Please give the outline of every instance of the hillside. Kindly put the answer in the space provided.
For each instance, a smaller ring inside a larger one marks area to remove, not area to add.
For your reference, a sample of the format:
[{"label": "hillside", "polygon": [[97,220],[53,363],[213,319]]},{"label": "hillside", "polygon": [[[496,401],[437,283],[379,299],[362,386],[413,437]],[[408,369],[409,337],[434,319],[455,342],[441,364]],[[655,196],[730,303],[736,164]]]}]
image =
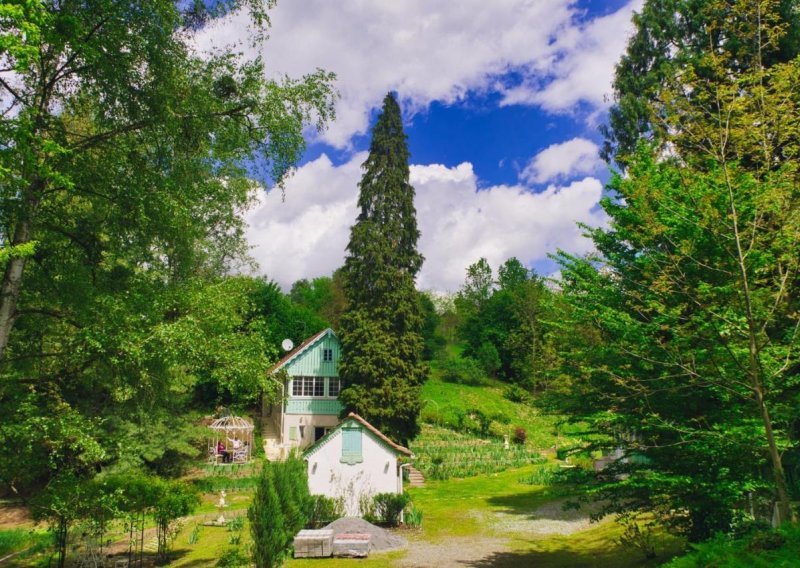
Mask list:
[{"label": "hillside", "polygon": [[[477,384],[454,383],[443,380],[440,366],[435,362],[429,379],[423,388],[422,433],[410,446],[416,456],[416,465],[427,477],[438,479],[479,475],[546,461],[545,455],[553,455],[555,449],[580,444],[579,428],[561,423],[561,417],[544,414],[533,406],[527,398],[519,399],[520,392],[506,383],[492,379],[483,379]],[[509,441],[508,449],[505,445],[506,436]]]}]

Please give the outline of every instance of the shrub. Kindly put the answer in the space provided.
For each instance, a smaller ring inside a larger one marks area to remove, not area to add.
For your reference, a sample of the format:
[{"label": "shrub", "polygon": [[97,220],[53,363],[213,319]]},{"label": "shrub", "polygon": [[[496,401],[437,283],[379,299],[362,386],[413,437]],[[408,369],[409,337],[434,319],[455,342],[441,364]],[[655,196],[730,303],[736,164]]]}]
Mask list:
[{"label": "shrub", "polygon": [[475,353],[475,357],[483,371],[490,376],[496,376],[497,373],[501,366],[501,362],[499,352],[492,342],[484,341]]},{"label": "shrub", "polygon": [[617,521],[624,527],[624,531],[619,540],[621,547],[637,550],[647,559],[651,559],[656,557],[655,546],[655,539],[651,526],[646,526],[642,527],[635,519],[625,516],[621,516]]},{"label": "shrub", "polygon": [[307,525],[308,528],[318,528],[344,516],[344,503],[343,498],[336,499],[321,495],[312,496],[309,518]]},{"label": "shrub", "polygon": [[370,522],[392,526],[398,526],[402,515],[403,511],[410,501],[410,497],[404,493],[399,494],[391,493],[380,493],[374,495],[370,503],[363,512],[364,518]]},{"label": "shrub", "polygon": [[243,550],[238,546],[232,546],[225,549],[218,559],[216,566],[222,568],[238,568],[251,565],[251,560]]},{"label": "shrub", "polygon": [[508,400],[515,403],[527,403],[530,398],[529,394],[525,389],[518,385],[509,385],[504,391],[503,396]]},{"label": "shrub", "polygon": [[760,530],[754,532],[750,538],[748,544],[748,549],[755,552],[769,550],[776,550],[781,548],[786,543],[786,539],[783,534],[772,530]]},{"label": "shrub", "polygon": [[527,433],[525,429],[521,427],[516,427],[514,431],[513,437],[513,441],[517,444],[521,445],[526,443],[527,437]]},{"label": "shrub", "polygon": [[423,514],[421,510],[417,508],[410,502],[404,514],[405,521],[405,525],[410,528],[419,528],[422,526],[423,518]]},{"label": "shrub", "polygon": [[485,374],[480,365],[474,359],[468,358],[450,358],[444,362],[441,368],[441,376],[444,381],[457,384],[463,384],[473,386],[483,386],[487,382]]}]

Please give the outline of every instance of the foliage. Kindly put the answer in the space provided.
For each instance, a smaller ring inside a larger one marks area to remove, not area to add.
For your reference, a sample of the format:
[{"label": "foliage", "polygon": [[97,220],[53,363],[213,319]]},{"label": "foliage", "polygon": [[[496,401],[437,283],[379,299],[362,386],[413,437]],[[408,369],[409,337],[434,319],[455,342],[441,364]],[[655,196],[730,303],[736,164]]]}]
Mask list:
[{"label": "foliage", "polygon": [[236,491],[245,491],[253,489],[258,485],[260,476],[253,476],[234,478],[224,475],[211,476],[193,479],[191,482],[197,490],[203,493],[217,493],[223,490],[227,492]]},{"label": "foliage", "polygon": [[362,511],[365,520],[374,523],[395,527],[399,525],[403,511],[410,502],[410,498],[408,494],[404,493],[379,493],[372,496],[368,507]]},{"label": "foliage", "polygon": [[276,484],[275,466],[271,461],[265,465],[248,514],[253,545],[253,560],[257,568],[273,568],[281,565],[286,554],[287,546],[287,535],[285,531],[285,522]]},{"label": "foliage", "polygon": [[443,349],[446,343],[445,339],[441,334],[439,330],[441,319],[436,309],[436,306],[430,293],[420,292],[418,298],[423,320],[421,332],[424,346],[423,355],[423,360],[430,361],[434,359]]},{"label": "foliage", "polygon": [[[605,139],[602,155],[609,163],[613,160],[625,168],[641,140],[655,141],[659,145],[668,144],[667,125],[661,120],[665,113],[663,91],[672,79],[683,76],[685,69],[693,67],[701,70],[701,76],[711,79],[713,75],[703,60],[710,53],[735,53],[736,57],[725,60],[725,73],[730,76],[738,74],[752,63],[753,56],[747,36],[739,33],[722,33],[724,28],[743,30],[751,25],[748,12],[740,9],[743,4],[678,0],[647,0],[634,18],[635,32],[628,42],[627,50],[616,67],[614,83],[614,104],[610,110],[609,123],[602,128]],[[794,59],[800,52],[800,19],[795,0],[764,3],[764,15],[779,19],[784,31],[775,41],[761,50],[760,56],[767,67]],[[717,24],[726,20],[724,27]]]},{"label": "foliage", "polygon": [[424,260],[417,250],[419,234],[413,200],[415,191],[409,182],[408,150],[399,107],[394,97],[389,93],[384,100],[382,112],[373,129],[369,154],[363,166],[364,174],[359,184],[358,217],[352,228],[344,270],[348,308],[341,321],[342,356],[339,371],[344,387],[339,396],[345,413],[353,411],[364,417],[388,436],[402,443],[414,438],[419,430],[417,420],[421,407],[419,393],[428,371],[422,361],[424,346],[422,335],[423,319],[414,280]]},{"label": "foliage", "polygon": [[[270,344],[277,350],[283,340],[289,338],[297,345],[309,337],[328,327],[328,322],[309,307],[294,302],[291,297],[297,294],[284,295],[277,284],[271,281],[262,281],[254,296],[257,312],[263,315],[266,325],[264,331]],[[315,283],[321,279],[315,279]]]},{"label": "foliage", "polygon": [[514,443],[524,445],[527,439],[527,433],[525,429],[521,427],[516,427],[514,430],[513,439]]},{"label": "foliage", "polygon": [[793,524],[786,524],[778,530],[759,531],[737,538],[721,533],[705,542],[691,545],[692,550],[689,554],[672,560],[663,566],[670,568],[698,568],[712,566],[723,568],[746,568],[754,566],[784,567],[788,568],[797,564],[797,551],[800,547],[800,528]]},{"label": "foliage", "polygon": [[540,463],[528,474],[519,478],[518,482],[525,485],[544,486],[552,486],[560,480],[565,479],[560,474],[560,469],[556,464],[549,463],[542,459]]},{"label": "foliage", "polygon": [[310,508],[309,519],[307,523],[307,528],[318,528],[344,516],[344,502],[343,498],[333,498],[322,495],[313,495]]},{"label": "foliage", "polygon": [[331,277],[318,277],[310,281],[303,279],[294,283],[289,294],[291,301],[296,305],[311,311],[324,321],[329,328],[339,330],[341,318],[346,309],[347,302],[344,290],[343,273],[341,268],[335,271]]},{"label": "foliage", "polygon": [[544,281],[523,266],[517,258],[510,258],[499,268],[499,278],[496,284],[492,281],[492,270],[485,258],[467,268],[467,278],[455,301],[460,321],[459,334],[467,344],[466,354],[478,360],[486,372],[531,389],[547,386],[552,369],[556,364],[556,351],[546,322],[556,308],[554,295],[545,285]]},{"label": "foliage", "polygon": [[0,463],[0,483],[26,496],[39,491],[58,475],[72,474],[79,481],[105,469],[120,471],[137,466],[168,475],[180,474],[182,462],[197,456],[187,410],[198,385],[214,384],[215,395],[245,403],[255,400],[264,385],[264,370],[275,354],[264,342],[263,321],[252,313],[250,280],[227,275],[248,270],[242,212],[264,185],[280,185],[303,152],[305,129],[323,126],[333,113],[332,75],[319,71],[301,79],[269,79],[262,60],[248,61],[226,51],[199,55],[194,49],[197,31],[225,12],[247,6],[253,20],[250,29],[263,35],[269,0],[225,0],[204,11],[200,2],[91,0],[87,2],[4,2],[0,20],[0,142],[0,276],[0,444],[17,448],[16,458]]},{"label": "foliage", "polygon": [[569,306],[557,327],[570,340],[563,356],[557,407],[589,422],[600,435],[593,449],[619,449],[625,453],[598,477],[595,496],[609,503],[607,511],[648,510],[698,542],[734,523],[748,497],[775,499],[782,519],[790,518],[789,491],[782,457],[797,455],[796,417],[800,314],[798,304],[800,227],[797,156],[800,149],[798,83],[800,59],[767,64],[766,58],[776,54],[787,32],[780,2],[705,2],[706,27],[733,41],[680,60],[681,73],[665,78],[649,111],[659,118],[658,145],[642,145],[627,157],[625,176],[615,176],[603,205],[611,220],[609,228],[587,230],[599,254],[579,259],[560,253],[563,295]]},{"label": "foliage", "polygon": [[308,482],[306,464],[299,456],[292,455],[286,461],[265,463],[248,515],[253,543],[253,560],[258,568],[281,566],[292,544],[294,535],[307,524],[313,503],[308,492]]},{"label": "foliage", "polygon": [[413,503],[409,503],[404,514],[404,523],[408,528],[419,529],[422,527],[424,515],[422,510],[417,507],[415,507]]},{"label": "foliage", "polygon": [[249,566],[252,562],[241,546],[236,545],[227,547],[220,555],[215,566],[222,568],[240,568],[244,566]]},{"label": "foliage", "polygon": [[461,432],[425,427],[419,439],[412,443],[411,448],[417,458],[414,465],[425,475],[426,479],[443,480],[453,478],[460,478],[495,473],[541,461],[540,452],[522,445],[512,445],[509,449],[505,449],[503,442],[497,439],[486,440]]},{"label": "foliage", "polygon": [[510,385],[504,389],[503,396],[508,400],[515,403],[528,403],[531,398],[529,393],[523,388],[518,385]]},{"label": "foliage", "polygon": [[495,376],[501,367],[501,362],[499,353],[496,347],[490,341],[484,341],[476,351],[475,354],[475,358],[478,362],[485,373],[491,376]]},{"label": "foliage", "polygon": [[174,539],[175,535],[171,528],[171,524],[181,517],[189,515],[199,503],[199,496],[186,483],[165,481],[157,482],[154,478],[151,489],[157,496],[152,505],[152,515],[156,524],[158,549],[157,554],[160,561],[165,562],[168,558],[169,547]]},{"label": "foliage", "polygon": [[463,384],[473,386],[479,386],[487,384],[486,374],[477,361],[471,358],[452,357],[443,361],[440,365],[440,376],[443,381],[455,384]]},{"label": "foliage", "polygon": [[643,525],[637,521],[634,517],[624,515],[616,520],[624,527],[624,531],[618,540],[621,546],[637,550],[646,558],[656,558],[656,553],[655,545],[656,539],[652,527],[648,525]]}]

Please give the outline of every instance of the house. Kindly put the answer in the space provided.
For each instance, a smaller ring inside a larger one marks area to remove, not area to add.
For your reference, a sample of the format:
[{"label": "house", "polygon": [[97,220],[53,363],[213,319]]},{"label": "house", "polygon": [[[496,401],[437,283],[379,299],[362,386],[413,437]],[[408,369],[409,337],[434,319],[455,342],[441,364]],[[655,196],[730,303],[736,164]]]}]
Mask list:
[{"label": "house", "polygon": [[337,399],[341,386],[338,374],[338,365],[341,352],[341,344],[333,331],[329,328],[314,335],[292,350],[269,370],[271,377],[280,382],[280,398],[278,402],[264,409],[262,418],[265,449],[268,459],[279,459],[285,456],[294,448],[306,448],[322,438],[339,423],[342,406]]},{"label": "house", "polygon": [[343,500],[346,516],[359,516],[362,512],[360,503],[378,493],[403,493],[402,463],[400,457],[414,457],[410,450],[394,442],[357,414],[351,412],[343,421],[304,453],[304,458],[307,462],[310,493]]}]

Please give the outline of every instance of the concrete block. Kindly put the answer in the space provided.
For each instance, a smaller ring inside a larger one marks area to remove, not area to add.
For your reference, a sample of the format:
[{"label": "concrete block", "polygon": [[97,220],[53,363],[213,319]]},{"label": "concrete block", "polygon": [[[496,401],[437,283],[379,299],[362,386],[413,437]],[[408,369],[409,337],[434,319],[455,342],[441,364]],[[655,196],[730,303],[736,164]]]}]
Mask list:
[{"label": "concrete block", "polygon": [[371,535],[367,533],[342,533],[335,535],[333,542],[333,556],[340,557],[359,558],[368,556],[370,548]]},{"label": "concrete block", "polygon": [[302,530],[294,537],[294,558],[311,558],[330,557],[332,553],[332,545],[334,537],[332,530],[326,529],[321,529],[317,530]]}]

